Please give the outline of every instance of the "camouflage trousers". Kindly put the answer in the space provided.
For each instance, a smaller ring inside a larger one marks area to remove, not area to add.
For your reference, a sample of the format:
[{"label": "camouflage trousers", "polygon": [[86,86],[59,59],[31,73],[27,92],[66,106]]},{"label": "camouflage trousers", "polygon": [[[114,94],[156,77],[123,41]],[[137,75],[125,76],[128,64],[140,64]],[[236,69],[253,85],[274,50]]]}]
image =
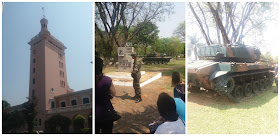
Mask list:
[{"label": "camouflage trousers", "polygon": [[135,91],[135,97],[137,98],[141,98],[141,93],[140,82],[139,84],[141,76],[140,72],[137,72],[137,73],[133,75],[133,87]]}]

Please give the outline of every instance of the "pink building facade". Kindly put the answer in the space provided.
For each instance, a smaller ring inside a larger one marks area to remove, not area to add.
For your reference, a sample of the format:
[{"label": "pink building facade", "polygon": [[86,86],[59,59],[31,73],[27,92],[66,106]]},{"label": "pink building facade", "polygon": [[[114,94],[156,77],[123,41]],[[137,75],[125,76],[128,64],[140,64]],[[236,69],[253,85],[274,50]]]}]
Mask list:
[{"label": "pink building facade", "polygon": [[88,89],[80,91],[73,91],[69,86],[67,80],[67,76],[65,58],[65,50],[66,48],[62,42],[61,42],[53,36],[51,34],[48,30],[48,20],[44,18],[40,20],[41,26],[41,31],[34,37],[33,37],[29,43],[31,52],[30,57],[30,74],[29,93],[29,97],[35,96],[38,100],[38,104],[37,108],[38,114],[35,120],[36,124],[34,129],[38,131],[44,130],[44,121],[53,115],[58,114],[65,116],[71,119],[78,114],[83,115],[86,119],[86,126],[88,126],[87,118],[91,115],[92,111],[92,89]]}]

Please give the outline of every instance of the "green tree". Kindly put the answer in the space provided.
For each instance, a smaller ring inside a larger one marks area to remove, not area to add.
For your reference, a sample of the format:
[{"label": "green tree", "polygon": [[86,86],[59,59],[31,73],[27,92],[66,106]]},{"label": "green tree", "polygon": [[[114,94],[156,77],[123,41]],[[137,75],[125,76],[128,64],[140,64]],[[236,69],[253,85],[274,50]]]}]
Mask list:
[{"label": "green tree", "polygon": [[[164,14],[169,13],[167,14],[173,13],[174,4],[170,3],[154,2],[155,3],[149,2],[96,2],[95,7],[95,26],[96,32],[95,34],[99,35],[99,39],[103,46],[100,48],[104,48],[105,53],[103,53],[106,62],[111,58],[117,58],[116,54],[112,54],[116,47],[123,47],[127,43],[131,41],[136,35],[142,31],[142,27],[149,22],[155,22],[162,19]],[[143,26],[140,26],[134,29],[137,24],[142,24]]]},{"label": "green tree", "polygon": [[32,133],[33,128],[34,124],[34,122],[35,118],[38,113],[36,109],[38,103],[38,99],[34,96],[33,95],[31,99],[30,97],[26,99],[28,99],[28,102],[24,103],[23,106],[23,112],[22,110],[25,119],[27,123],[28,131],[28,133]]},{"label": "green tree", "polygon": [[148,22],[147,22],[143,24],[141,23],[137,24],[137,25],[135,29],[141,29],[138,27],[142,27],[141,31],[138,33],[136,35],[133,41],[136,44],[144,45],[144,55],[148,54],[147,53],[147,49],[148,45],[153,46],[156,42],[158,38],[158,34],[159,32],[158,28],[155,23],[154,23],[150,21]]},{"label": "green tree", "polygon": [[85,118],[81,115],[76,115],[73,120],[73,126],[76,133],[81,133],[82,129],[84,128]]},{"label": "green tree", "polygon": [[181,41],[177,38],[173,37],[171,38],[170,38],[166,47],[166,54],[169,56],[176,57],[177,59],[177,57],[184,49],[183,50],[184,44],[180,42]]},{"label": "green tree", "polygon": [[4,110],[5,109],[9,107],[10,107],[10,105],[6,100],[2,100],[2,129],[3,133],[8,133],[11,129],[11,127],[9,123],[10,123],[9,118],[11,115]]},{"label": "green tree", "polygon": [[10,113],[8,113],[4,110],[7,108],[10,108],[10,105],[6,100],[2,100],[2,125],[3,125],[2,129],[3,133],[17,133],[17,130],[23,126],[24,126],[25,121],[22,112],[17,111],[17,110]]},{"label": "green tree", "polygon": [[16,133],[18,129],[22,127],[22,125],[23,127],[25,123],[24,116],[22,113],[23,112],[17,111],[15,111],[11,113],[8,119],[8,127],[9,125],[12,133]]},{"label": "green tree", "polygon": [[71,120],[67,117],[63,116],[59,114],[51,116],[48,120],[45,121],[45,129],[46,133],[69,133],[70,123],[71,125]]},{"label": "green tree", "polygon": [[167,53],[166,48],[169,43],[170,39],[169,41],[169,38],[160,38],[156,43],[156,52],[165,53]]},{"label": "green tree", "polygon": [[10,106],[10,105],[6,100],[2,100],[2,111],[3,113],[3,109],[11,107]]},{"label": "green tree", "polygon": [[182,43],[185,43],[185,21],[181,23],[176,27],[176,28],[173,33],[173,36],[179,38]]},{"label": "green tree", "polygon": [[271,62],[275,63],[278,61],[274,58],[273,57],[270,52],[267,51],[265,54],[261,54],[261,58],[262,60]]}]

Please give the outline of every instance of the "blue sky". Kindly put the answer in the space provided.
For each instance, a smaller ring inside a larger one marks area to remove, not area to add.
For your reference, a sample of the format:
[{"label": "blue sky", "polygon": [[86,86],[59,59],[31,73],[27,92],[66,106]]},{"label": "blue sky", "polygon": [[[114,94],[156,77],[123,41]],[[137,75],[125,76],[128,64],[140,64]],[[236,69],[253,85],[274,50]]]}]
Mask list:
[{"label": "blue sky", "polygon": [[76,91],[89,88],[92,88],[92,70],[93,64],[91,64],[93,51],[92,41],[93,37],[92,30],[93,19],[92,16],[93,12],[92,11],[93,3],[70,3],[72,2],[63,3],[59,2],[55,3],[11,3],[5,3],[2,16],[2,99],[8,101],[12,106],[23,103],[27,100],[29,88],[30,48],[28,44],[31,38],[38,34],[40,31],[40,21],[43,16],[42,6],[45,10],[45,15],[48,20],[48,28],[51,34],[62,42],[68,48],[65,50],[66,58],[66,68],[69,86]]},{"label": "blue sky", "polygon": [[183,2],[174,2],[174,13],[168,16],[169,15],[165,15],[165,20],[161,22],[157,22],[158,27],[160,31],[159,33],[159,37],[162,38],[168,37],[172,37],[173,33],[173,32],[179,25],[181,23],[184,21],[185,21],[185,3]]}]

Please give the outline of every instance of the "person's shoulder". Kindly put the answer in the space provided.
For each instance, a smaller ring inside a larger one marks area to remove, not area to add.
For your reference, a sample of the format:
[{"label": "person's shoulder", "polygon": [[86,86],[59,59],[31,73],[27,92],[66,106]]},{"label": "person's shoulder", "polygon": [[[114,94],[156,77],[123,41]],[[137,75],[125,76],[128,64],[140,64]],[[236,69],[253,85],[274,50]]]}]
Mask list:
[{"label": "person's shoulder", "polygon": [[185,86],[185,84],[183,83],[176,85],[175,88],[184,88]]},{"label": "person's shoulder", "polygon": [[104,76],[103,75],[102,80],[107,81],[112,81],[112,79],[111,78],[107,76]]},{"label": "person's shoulder", "polygon": [[156,130],[155,134],[167,134],[171,133],[170,130],[170,128],[168,124],[170,123],[166,122],[158,126],[158,128]]},{"label": "person's shoulder", "polygon": [[183,131],[185,131],[184,127],[185,127],[182,121],[181,120],[181,119],[176,120],[178,121],[166,122],[160,125],[157,129],[155,133],[158,134],[182,134],[186,133]]}]

